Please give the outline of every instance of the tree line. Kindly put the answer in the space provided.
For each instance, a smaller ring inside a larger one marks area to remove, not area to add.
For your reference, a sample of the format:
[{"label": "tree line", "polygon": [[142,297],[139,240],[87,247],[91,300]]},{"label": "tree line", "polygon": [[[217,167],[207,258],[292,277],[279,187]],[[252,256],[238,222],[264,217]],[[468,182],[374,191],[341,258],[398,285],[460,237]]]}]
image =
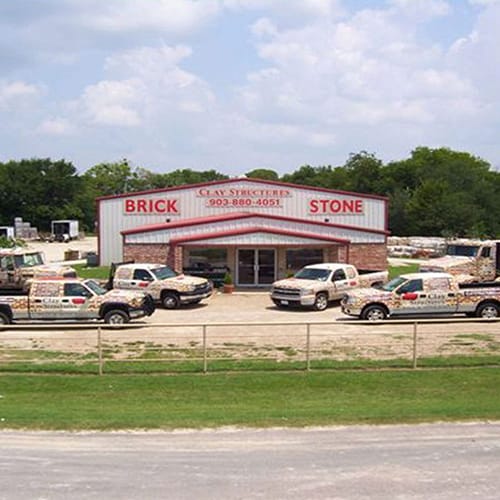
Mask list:
[{"label": "tree line", "polygon": [[[246,173],[246,177],[286,182],[338,190],[387,196],[389,200],[389,229],[393,235],[500,238],[500,172],[493,169],[489,163],[468,153],[439,148],[417,147],[407,159],[384,163],[373,154],[363,151],[350,155],[343,166],[319,166],[303,165],[294,172],[280,176],[272,169],[255,169]],[[15,217],[21,217],[42,231],[50,230],[50,221],[56,219],[78,219],[85,231],[93,231],[96,217],[96,197],[227,179],[228,176],[213,170],[197,171],[181,169],[163,173],[153,172],[143,167],[132,167],[127,160],[113,163],[101,163],[80,174],[70,161],[34,158],[0,163],[0,225],[12,225]]]}]

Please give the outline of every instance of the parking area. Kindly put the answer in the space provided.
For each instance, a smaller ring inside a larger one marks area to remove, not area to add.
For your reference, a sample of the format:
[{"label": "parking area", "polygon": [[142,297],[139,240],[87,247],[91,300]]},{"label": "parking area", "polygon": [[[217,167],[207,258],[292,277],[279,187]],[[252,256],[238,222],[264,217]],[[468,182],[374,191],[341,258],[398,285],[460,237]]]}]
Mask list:
[{"label": "parking area", "polygon": [[208,299],[197,305],[185,306],[175,310],[166,310],[159,307],[153,315],[146,322],[165,323],[185,323],[236,322],[272,322],[295,321],[299,322],[314,321],[334,321],[340,317],[346,317],[341,312],[338,303],[333,303],[331,307],[325,311],[315,311],[311,309],[288,308],[284,309],[277,308],[271,300],[267,291],[237,291],[231,294],[227,294],[217,291]]}]

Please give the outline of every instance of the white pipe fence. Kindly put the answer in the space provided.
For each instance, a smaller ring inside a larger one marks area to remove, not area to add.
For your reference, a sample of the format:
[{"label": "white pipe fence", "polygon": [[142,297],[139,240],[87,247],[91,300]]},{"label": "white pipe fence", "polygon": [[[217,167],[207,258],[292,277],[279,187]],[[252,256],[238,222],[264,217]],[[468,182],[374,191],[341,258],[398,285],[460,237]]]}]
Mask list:
[{"label": "white pipe fence", "polygon": [[426,358],[448,359],[459,356],[482,361],[486,364],[500,364],[500,319],[447,319],[392,320],[377,322],[355,321],[257,322],[167,323],[131,323],[120,327],[96,323],[35,325],[2,325],[0,332],[0,372],[19,370],[21,365],[37,371],[43,366],[51,365],[60,371],[71,371],[76,366],[93,366],[100,376],[110,367],[125,363],[142,365],[141,372],[147,372],[146,365],[154,365],[154,370],[175,371],[173,364],[197,364],[200,372],[207,373],[211,369],[238,370],[237,364],[245,363],[274,362],[284,369],[302,369],[306,371],[329,367],[375,366],[418,368]]}]

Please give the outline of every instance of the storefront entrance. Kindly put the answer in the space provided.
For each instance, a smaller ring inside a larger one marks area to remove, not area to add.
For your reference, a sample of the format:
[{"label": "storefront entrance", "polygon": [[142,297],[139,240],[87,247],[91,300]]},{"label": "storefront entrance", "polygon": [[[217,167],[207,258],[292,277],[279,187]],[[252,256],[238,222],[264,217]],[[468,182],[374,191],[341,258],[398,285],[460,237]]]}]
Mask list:
[{"label": "storefront entrance", "polygon": [[270,285],[275,281],[276,255],[275,249],[250,249],[237,249],[237,271],[236,284],[239,286],[259,286]]}]

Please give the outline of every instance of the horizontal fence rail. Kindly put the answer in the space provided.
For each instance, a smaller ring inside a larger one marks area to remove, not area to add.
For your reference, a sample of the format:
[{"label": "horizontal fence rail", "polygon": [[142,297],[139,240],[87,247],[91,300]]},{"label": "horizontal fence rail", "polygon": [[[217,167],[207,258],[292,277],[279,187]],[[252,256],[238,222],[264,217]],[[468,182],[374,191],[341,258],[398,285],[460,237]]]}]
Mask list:
[{"label": "horizontal fence rail", "polygon": [[15,371],[77,373],[106,373],[197,372],[247,370],[304,370],[354,368],[416,368],[426,366],[500,365],[500,319],[453,319],[390,320],[377,322],[343,320],[330,322],[321,321],[173,323],[131,323],[124,326],[116,326],[94,323],[79,324],[71,323],[58,324],[2,325],[0,332],[0,372]]}]

